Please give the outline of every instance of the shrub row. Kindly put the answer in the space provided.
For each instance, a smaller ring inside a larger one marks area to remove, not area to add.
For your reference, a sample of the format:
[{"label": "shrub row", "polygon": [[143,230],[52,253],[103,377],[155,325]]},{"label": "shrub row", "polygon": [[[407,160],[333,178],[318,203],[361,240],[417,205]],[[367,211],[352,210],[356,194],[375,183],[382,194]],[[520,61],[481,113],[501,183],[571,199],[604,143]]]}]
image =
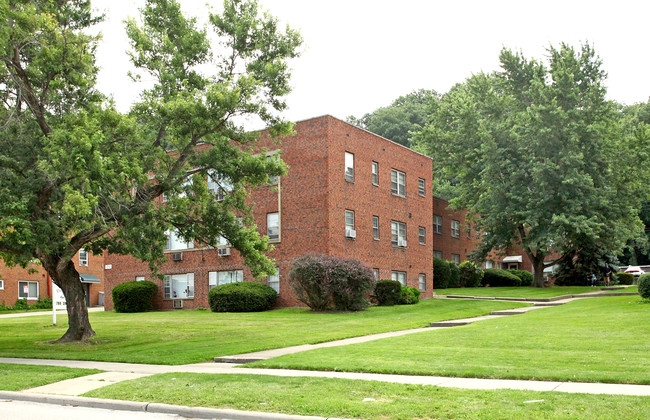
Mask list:
[{"label": "shrub row", "polygon": [[650,274],[644,274],[639,277],[638,286],[638,290],[639,294],[642,298],[646,300],[650,300]]},{"label": "shrub row", "polygon": [[484,286],[497,287],[505,287],[522,286],[522,279],[507,270],[497,269],[486,269],[483,276],[482,283]]},{"label": "shrub row", "polygon": [[118,285],[113,288],[112,297],[115,311],[122,313],[145,312],[153,309],[153,305],[152,301],[158,290],[158,286],[154,283],[150,281],[130,281]]},{"label": "shrub row", "polygon": [[213,312],[258,312],[271,309],[274,305],[277,299],[277,292],[267,284],[255,282],[237,282],[214,287],[209,291],[208,296],[210,308]]},{"label": "shrub row", "polygon": [[459,265],[450,261],[434,258],[434,288],[438,289],[468,287],[478,287],[482,285],[489,285],[493,287],[514,286],[530,286],[533,281],[533,274],[524,270],[512,270],[490,269],[482,270],[470,261],[466,261]]},{"label": "shrub row", "polygon": [[617,273],[615,274],[615,278],[618,282],[619,284],[624,285],[632,285],[634,281],[634,275],[630,273],[620,272],[622,273]]}]

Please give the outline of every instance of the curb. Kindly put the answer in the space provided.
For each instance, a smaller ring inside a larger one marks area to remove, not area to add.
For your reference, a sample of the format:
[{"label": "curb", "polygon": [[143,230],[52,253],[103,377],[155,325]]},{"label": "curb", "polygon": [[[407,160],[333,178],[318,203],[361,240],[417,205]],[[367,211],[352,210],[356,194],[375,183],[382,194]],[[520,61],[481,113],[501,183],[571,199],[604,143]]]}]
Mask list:
[{"label": "curb", "polygon": [[340,419],[311,416],[292,415],[276,413],[248,411],[229,409],[218,409],[199,407],[180,406],[167,404],[104,399],[28,393],[9,391],[0,391],[0,399],[60,405],[67,405],[112,410],[143,412],[163,414],[171,414],[189,418],[217,419],[224,418],[235,420],[251,420],[258,419],[281,420],[345,420]]}]

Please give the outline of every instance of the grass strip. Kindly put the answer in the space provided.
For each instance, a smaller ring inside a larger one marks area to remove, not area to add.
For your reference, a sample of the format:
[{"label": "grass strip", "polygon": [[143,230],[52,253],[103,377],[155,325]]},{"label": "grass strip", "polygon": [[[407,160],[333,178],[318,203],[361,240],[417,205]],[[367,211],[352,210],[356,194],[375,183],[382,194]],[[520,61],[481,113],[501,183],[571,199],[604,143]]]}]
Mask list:
[{"label": "grass strip", "polygon": [[583,299],[560,306],[533,310],[525,314],[481,321],[467,326],[442,329],[341,347],[317,349],[253,363],[245,366],[255,367],[426,375],[470,377],[650,384],[650,355],[647,338],[650,334],[650,304],[644,304],[638,296],[623,296]]},{"label": "grass strip", "polygon": [[567,295],[571,295],[592,292],[599,289],[586,286],[555,286],[546,288],[524,287],[492,287],[460,288],[438,289],[434,291],[439,295],[457,295],[466,296],[489,297],[531,298],[548,298]]},{"label": "grass strip", "polygon": [[173,373],[162,374],[116,384],[92,391],[83,396],[91,397],[232,409],[330,417],[373,419],[477,419],[546,419],[551,418],[574,419],[610,419],[615,418],[638,419],[646,418],[650,397],[614,396],[507,390],[467,390],[430,386],[397,384],[367,381],[324,378],[298,378],[240,374],[236,375]]},{"label": "grass strip", "polygon": [[7,391],[17,391],[36,387],[61,381],[102,372],[103,371],[92,369],[83,369],[49,366],[42,366],[15,364],[0,364],[0,390]]}]

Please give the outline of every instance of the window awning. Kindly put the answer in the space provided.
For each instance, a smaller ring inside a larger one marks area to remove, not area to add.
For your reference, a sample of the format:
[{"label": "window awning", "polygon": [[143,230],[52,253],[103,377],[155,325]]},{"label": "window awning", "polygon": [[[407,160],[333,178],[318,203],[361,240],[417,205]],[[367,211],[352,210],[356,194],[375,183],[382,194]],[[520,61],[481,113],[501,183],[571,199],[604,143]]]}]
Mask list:
[{"label": "window awning", "polygon": [[80,274],[80,279],[82,283],[100,283],[101,281],[99,278],[93,275],[87,274]]},{"label": "window awning", "polygon": [[503,263],[522,263],[522,256],[520,255],[518,256],[508,256],[503,259]]}]

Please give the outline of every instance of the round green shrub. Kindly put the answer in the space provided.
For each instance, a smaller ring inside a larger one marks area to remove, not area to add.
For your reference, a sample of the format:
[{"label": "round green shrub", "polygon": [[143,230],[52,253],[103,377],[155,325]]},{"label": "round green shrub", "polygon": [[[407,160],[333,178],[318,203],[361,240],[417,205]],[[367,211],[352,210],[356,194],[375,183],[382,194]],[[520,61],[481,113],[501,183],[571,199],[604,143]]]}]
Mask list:
[{"label": "round green shrub", "polygon": [[634,282],[634,275],[630,273],[626,273],[622,272],[620,273],[616,273],[614,277],[618,282],[619,284],[624,285],[632,285]]},{"label": "round green shrub", "polygon": [[479,268],[473,262],[469,261],[465,261],[459,265],[460,275],[460,279],[461,287],[480,287],[483,276],[483,271]]},{"label": "round green shrub", "polygon": [[420,292],[418,289],[412,287],[406,286],[401,286],[399,304],[415,304],[419,302]]},{"label": "round green shrub", "polygon": [[521,279],[521,286],[526,287],[530,286],[532,283],[534,278],[532,273],[528,271],[525,270],[511,269],[506,270]]},{"label": "round green shrub", "polygon": [[29,306],[26,299],[22,298],[20,299],[18,299],[13,307],[14,310],[28,310],[29,308]]},{"label": "round green shrub", "polygon": [[277,299],[277,292],[267,284],[255,282],[236,282],[213,287],[209,292],[208,297],[210,308],[213,312],[258,312],[271,309],[274,305]]},{"label": "round green shrub", "polygon": [[450,272],[448,263],[444,260],[436,258],[434,258],[434,262],[433,269],[434,273],[433,284],[433,289],[443,289],[447,288],[449,284]]},{"label": "round green shrub", "polygon": [[638,290],[639,294],[643,299],[650,300],[650,274],[644,274],[639,277],[638,286]]},{"label": "round green shrub", "polygon": [[153,309],[153,305],[152,301],[158,290],[158,286],[154,283],[150,281],[130,281],[115,286],[112,291],[112,297],[115,311],[122,313],[147,312]]},{"label": "round green shrub", "polygon": [[522,282],[520,278],[506,270],[500,269],[485,269],[482,281],[482,285],[488,285],[491,287],[506,287],[521,286]]},{"label": "round green shrub", "polygon": [[461,287],[460,272],[459,266],[455,263],[451,261],[448,261],[449,271],[450,275],[449,276],[448,288],[457,288]]},{"label": "round green shrub", "polygon": [[378,305],[384,305],[388,306],[398,304],[401,298],[401,291],[402,287],[399,281],[391,280],[379,280],[376,285],[374,294],[377,301]]}]

